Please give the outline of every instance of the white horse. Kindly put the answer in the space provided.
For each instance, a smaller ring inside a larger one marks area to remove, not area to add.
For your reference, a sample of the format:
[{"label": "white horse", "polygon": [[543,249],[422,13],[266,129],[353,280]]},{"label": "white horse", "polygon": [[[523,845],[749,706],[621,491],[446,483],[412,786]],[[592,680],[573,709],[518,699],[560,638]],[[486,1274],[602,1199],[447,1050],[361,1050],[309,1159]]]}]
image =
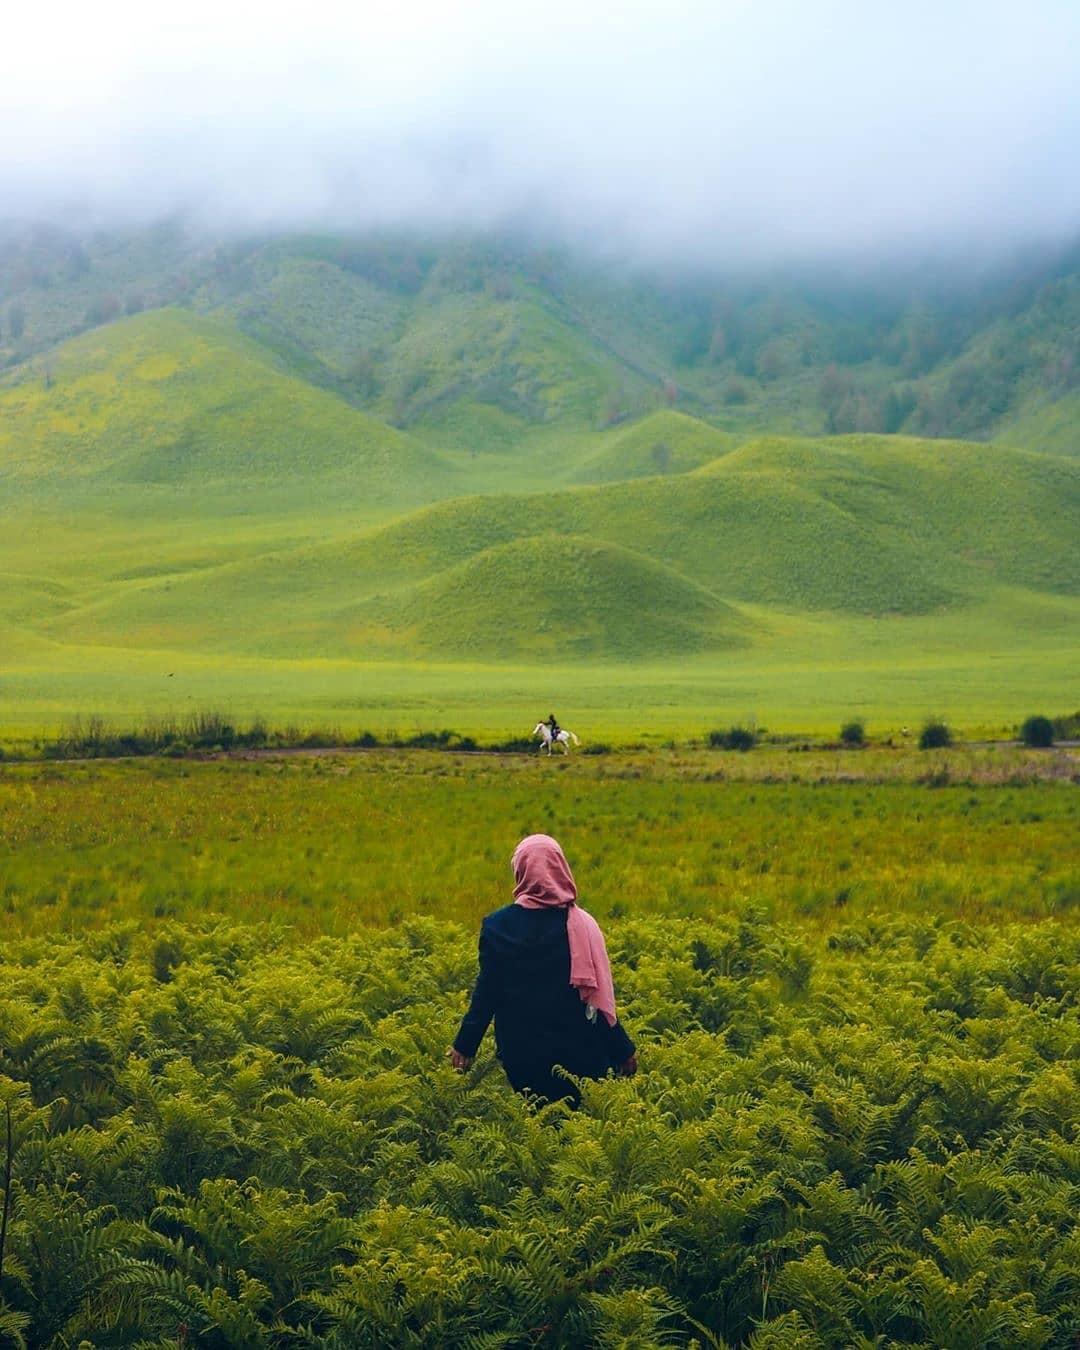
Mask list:
[{"label": "white horse", "polygon": [[580,744],[579,738],[573,732],[562,728],[553,739],[550,728],[546,722],[538,722],[532,734],[542,736],[542,744],[540,748],[550,755],[553,743],[563,746],[563,753],[568,753],[571,740],[575,746]]}]

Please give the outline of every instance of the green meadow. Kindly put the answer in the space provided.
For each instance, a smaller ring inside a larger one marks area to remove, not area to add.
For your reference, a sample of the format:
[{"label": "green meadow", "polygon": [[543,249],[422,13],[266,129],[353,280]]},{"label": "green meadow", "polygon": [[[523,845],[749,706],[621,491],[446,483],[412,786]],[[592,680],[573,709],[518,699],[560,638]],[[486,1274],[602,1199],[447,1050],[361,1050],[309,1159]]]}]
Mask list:
[{"label": "green meadow", "polygon": [[885,736],[934,712],[973,732],[1009,730],[1032,711],[1069,712],[1076,625],[1080,469],[1076,460],[966,443],[863,436],[810,440],[761,436],[744,443],[680,412],[659,411],[626,428],[538,430],[531,449],[469,457],[404,434],[282,370],[276,357],[217,322],[167,310],[96,330],[63,348],[49,384],[17,382],[1,393],[0,465],[5,489],[0,540],[1,732],[11,740],[53,733],[68,716],[98,714],[122,721],[213,704],[231,715],[382,732],[446,726],[466,734],[519,735],[552,707],[587,740],[688,737],[733,720],[821,734],[858,715]]},{"label": "green meadow", "polygon": [[1080,757],[1073,752],[867,750],[854,753],[795,748],[740,753],[714,751],[643,752],[562,760],[422,751],[260,755],[248,760],[9,765],[0,778],[4,921],[10,934],[78,931],[119,920],[153,927],[161,919],[273,919],[306,934],[341,934],[418,914],[472,924],[504,898],[509,853],[522,835],[541,829],[563,839],[574,855],[582,894],[600,917],[708,917],[753,909],[769,919],[826,928],[873,914],[937,914],[972,922],[1075,916],[1080,894],[1076,840],[1080,835]]}]

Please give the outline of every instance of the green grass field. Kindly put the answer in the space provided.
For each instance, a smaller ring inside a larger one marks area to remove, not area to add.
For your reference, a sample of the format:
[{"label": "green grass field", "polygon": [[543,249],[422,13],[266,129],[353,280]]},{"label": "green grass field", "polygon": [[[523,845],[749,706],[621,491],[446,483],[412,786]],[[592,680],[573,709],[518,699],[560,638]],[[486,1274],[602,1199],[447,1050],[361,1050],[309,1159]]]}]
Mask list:
[{"label": "green grass field", "polygon": [[737,914],[752,906],[773,919],[827,926],[872,914],[944,914],[970,922],[1071,915],[1080,905],[1080,878],[1074,846],[1080,824],[1080,756],[1069,752],[865,750],[843,754],[767,748],[747,755],[717,752],[645,753],[569,760],[396,751],[263,758],[250,762],[8,766],[0,774],[0,830],[6,923],[10,932],[80,931],[115,920],[200,919],[215,913],[239,920],[272,918],[308,933],[343,933],[416,914],[471,923],[499,902],[507,880],[506,859],[520,836],[538,830],[555,833],[575,855],[581,892],[600,916]]},{"label": "green grass field", "polygon": [[[787,615],[746,608],[758,625],[756,645],[673,662],[485,665],[373,659],[378,652],[363,646],[356,657],[259,655],[265,633],[238,633],[225,612],[218,620],[224,642],[247,639],[254,651],[192,651],[188,634],[163,632],[149,644],[59,643],[10,623],[4,627],[5,667],[0,684],[0,739],[7,743],[55,736],[73,716],[100,714],[115,725],[131,726],[147,719],[211,707],[244,722],[259,715],[276,725],[403,734],[445,728],[491,741],[524,734],[553,708],[585,743],[684,740],[736,722],[752,722],[770,731],[835,736],[844,721],[860,716],[872,738],[898,737],[904,725],[916,731],[928,715],[940,715],[968,735],[1012,736],[1026,715],[1041,711],[1052,715],[1074,711],[1076,602],[1012,592],[996,606],[926,619],[894,619],[878,623]],[[1002,649],[1003,614],[1011,617],[1009,645]]]}]

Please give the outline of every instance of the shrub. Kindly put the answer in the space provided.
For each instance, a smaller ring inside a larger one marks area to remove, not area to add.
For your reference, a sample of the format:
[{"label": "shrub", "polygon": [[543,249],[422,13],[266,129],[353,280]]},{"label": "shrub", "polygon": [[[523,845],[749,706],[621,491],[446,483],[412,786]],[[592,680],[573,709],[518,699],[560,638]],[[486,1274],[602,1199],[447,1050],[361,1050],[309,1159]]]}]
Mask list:
[{"label": "shrub", "polygon": [[847,746],[863,746],[865,742],[865,727],[861,721],[854,720],[842,725],[840,732],[840,741]]},{"label": "shrub", "polygon": [[708,736],[708,745],[713,748],[720,748],[745,752],[750,750],[757,742],[757,733],[751,728],[738,725],[734,725],[725,730],[712,730]]},{"label": "shrub", "polygon": [[924,723],[918,742],[920,749],[946,748],[952,744],[952,733],[945,722],[937,718],[930,718]]},{"label": "shrub", "polygon": [[1032,715],[1025,720],[1021,729],[1021,738],[1025,746],[1036,748],[1044,748],[1052,746],[1054,741],[1054,725],[1048,717],[1040,715]]},{"label": "shrub", "polygon": [[458,738],[456,733],[448,729],[444,729],[438,732],[432,731],[420,731],[410,737],[397,741],[396,745],[401,748],[432,749],[446,749]]}]

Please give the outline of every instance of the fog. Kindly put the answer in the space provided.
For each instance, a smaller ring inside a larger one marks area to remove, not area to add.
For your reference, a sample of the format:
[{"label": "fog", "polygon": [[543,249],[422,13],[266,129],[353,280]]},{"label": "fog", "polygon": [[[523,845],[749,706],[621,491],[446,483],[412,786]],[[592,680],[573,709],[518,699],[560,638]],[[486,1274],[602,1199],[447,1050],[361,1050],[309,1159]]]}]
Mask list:
[{"label": "fog", "polygon": [[63,4],[6,14],[0,60],[0,216],[136,223],[178,211],[237,228],[516,225],[611,252],[657,259],[804,259],[937,250],[975,253],[1066,234],[1080,226],[1079,6],[1072,0],[881,3],[871,0],[675,0],[659,5],[600,6],[554,0],[517,6],[485,0],[457,7],[421,0],[385,5],[191,3],[167,19],[145,4]]}]

